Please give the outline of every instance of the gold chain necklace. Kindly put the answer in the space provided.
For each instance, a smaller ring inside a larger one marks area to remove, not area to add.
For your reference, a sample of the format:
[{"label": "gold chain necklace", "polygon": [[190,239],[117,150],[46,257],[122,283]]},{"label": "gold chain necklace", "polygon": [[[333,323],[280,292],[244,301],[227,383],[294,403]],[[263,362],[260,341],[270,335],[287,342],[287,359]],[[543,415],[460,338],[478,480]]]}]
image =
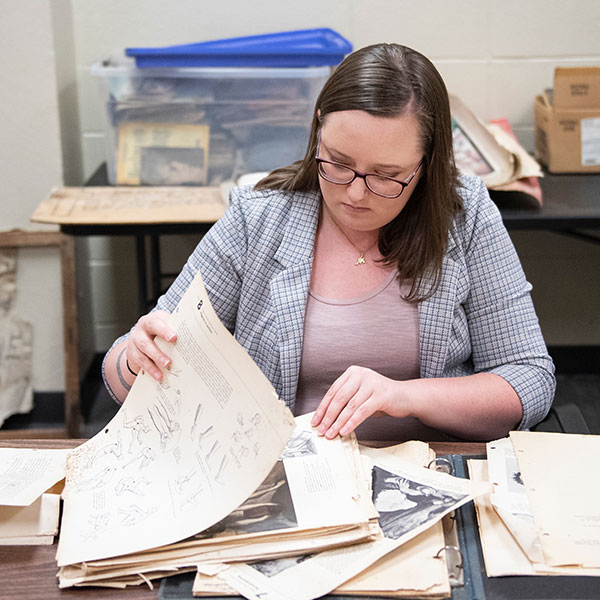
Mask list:
[{"label": "gold chain necklace", "polygon": [[366,259],[365,254],[378,244],[379,238],[367,248],[365,250],[361,250],[347,235],[343,230],[331,216],[331,220],[339,231],[340,231],[347,240],[359,253],[359,255],[354,265],[355,266],[366,264]]}]

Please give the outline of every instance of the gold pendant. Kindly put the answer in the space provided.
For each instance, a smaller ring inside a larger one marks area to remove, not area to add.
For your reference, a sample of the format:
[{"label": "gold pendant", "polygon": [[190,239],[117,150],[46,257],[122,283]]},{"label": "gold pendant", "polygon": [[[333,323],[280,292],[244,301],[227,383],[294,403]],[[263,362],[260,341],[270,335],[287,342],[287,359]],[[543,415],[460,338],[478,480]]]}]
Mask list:
[{"label": "gold pendant", "polygon": [[363,251],[361,252],[355,264],[355,266],[366,264],[366,262]]}]

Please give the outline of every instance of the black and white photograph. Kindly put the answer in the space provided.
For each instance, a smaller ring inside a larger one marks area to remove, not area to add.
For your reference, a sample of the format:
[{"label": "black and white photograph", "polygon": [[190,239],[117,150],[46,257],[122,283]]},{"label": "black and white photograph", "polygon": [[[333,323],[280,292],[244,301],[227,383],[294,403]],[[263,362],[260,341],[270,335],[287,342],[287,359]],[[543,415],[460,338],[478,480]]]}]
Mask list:
[{"label": "black and white photograph", "polygon": [[261,573],[266,577],[272,577],[288,569],[296,566],[313,556],[313,554],[305,554],[307,555],[296,556],[278,559],[261,561],[249,564],[255,569]]},{"label": "black and white photograph", "polygon": [[374,465],[372,472],[372,498],[379,515],[379,523],[386,538],[393,539],[398,539],[406,533],[431,520],[437,515],[444,512],[450,507],[465,497],[465,495],[447,492],[401,477]]},{"label": "black and white photograph", "polygon": [[263,532],[297,527],[298,523],[288,482],[282,460],[277,462],[270,473],[252,495],[241,505],[223,520],[203,532],[202,538],[218,535],[224,532],[240,535],[247,533]]}]

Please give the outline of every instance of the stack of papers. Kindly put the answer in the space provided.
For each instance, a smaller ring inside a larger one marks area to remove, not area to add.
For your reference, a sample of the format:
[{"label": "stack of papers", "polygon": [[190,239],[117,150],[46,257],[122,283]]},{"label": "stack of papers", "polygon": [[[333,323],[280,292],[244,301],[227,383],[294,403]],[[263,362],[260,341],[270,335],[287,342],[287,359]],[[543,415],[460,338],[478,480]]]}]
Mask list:
[{"label": "stack of papers", "polygon": [[65,478],[65,463],[68,450],[15,449],[3,447],[0,451],[0,515],[0,545],[25,545],[52,544],[58,531],[61,485],[55,485]]},{"label": "stack of papers", "polygon": [[291,559],[264,561],[247,564],[222,565],[216,573],[200,568],[193,589],[195,595],[242,595],[249,599],[308,600],[330,593],[349,595],[374,595],[443,598],[451,594],[444,549],[445,541],[440,519],[476,496],[491,491],[488,483],[476,483],[425,468],[432,460],[428,446],[420,442],[410,442],[392,448],[380,449],[360,448],[365,470],[371,480],[372,497],[380,515],[379,520],[383,535],[379,540]]},{"label": "stack of papers", "polygon": [[[119,588],[182,572],[198,570],[197,593],[206,593],[203,584],[250,598],[308,600],[338,589],[345,593],[377,594],[386,589],[395,595],[420,594],[429,597],[447,596],[448,582],[440,521],[444,516],[475,497],[490,491],[490,484],[457,478],[425,467],[433,460],[427,444],[414,443],[385,450],[360,449],[354,435],[327,440],[310,427],[311,414],[294,419],[262,372],[220,322],[209,301],[201,279],[197,275],[171,318],[178,340],[168,347],[157,340],[173,361],[161,384],[141,372],[120,411],[100,433],[68,454],[63,513],[57,556],[60,588],[89,585]],[[359,574],[376,563],[369,576]]]},{"label": "stack of papers", "polygon": [[171,319],[178,334],[177,342],[164,350],[172,356],[172,366],[160,384],[143,372],[138,377],[123,407],[100,433],[68,454],[63,517],[57,557],[60,587],[88,584],[124,586],[194,567],[201,562],[244,560],[300,554],[372,539],[380,535],[376,513],[355,472],[358,452],[355,437],[330,441],[317,437],[308,424],[310,416],[296,421],[260,370],[222,325],[211,306],[200,277],[195,278]]},{"label": "stack of papers", "polygon": [[591,435],[535,432],[511,432],[510,437],[487,444],[487,460],[469,460],[470,478],[477,480],[488,480],[494,486],[494,493],[487,497],[477,498],[476,503],[483,553],[488,576],[521,575],[575,575],[600,576],[600,504],[599,500],[600,482],[595,476],[600,449],[600,437]]}]

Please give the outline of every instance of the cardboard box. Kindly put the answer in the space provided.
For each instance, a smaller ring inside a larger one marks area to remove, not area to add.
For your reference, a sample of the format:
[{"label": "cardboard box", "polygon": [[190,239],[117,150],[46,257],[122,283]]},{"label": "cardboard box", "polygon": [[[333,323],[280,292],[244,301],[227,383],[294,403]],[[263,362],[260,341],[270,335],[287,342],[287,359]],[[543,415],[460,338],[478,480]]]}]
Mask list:
[{"label": "cardboard box", "polygon": [[576,67],[570,68],[556,67],[554,77],[554,88],[536,96],[534,105],[536,157],[552,172],[600,172],[600,67]]}]

